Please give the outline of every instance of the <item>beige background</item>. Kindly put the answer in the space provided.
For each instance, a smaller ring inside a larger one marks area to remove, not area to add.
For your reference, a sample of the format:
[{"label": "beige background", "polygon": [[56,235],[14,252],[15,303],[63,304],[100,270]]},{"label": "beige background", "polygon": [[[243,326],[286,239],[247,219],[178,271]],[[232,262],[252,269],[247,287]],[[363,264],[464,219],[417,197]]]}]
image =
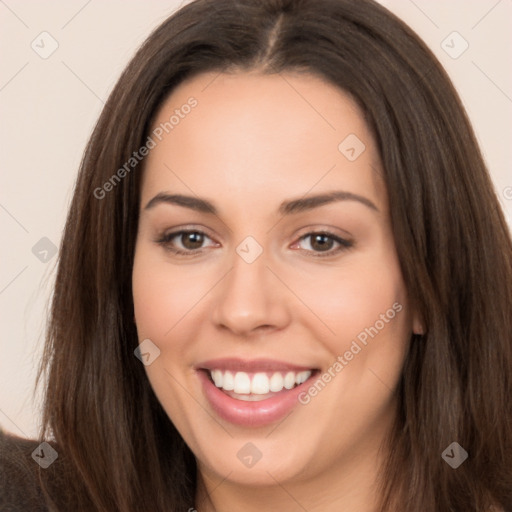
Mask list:
[{"label": "beige background", "polygon": [[[36,367],[41,351],[46,302],[52,282],[56,257],[41,251],[49,247],[41,238],[45,237],[58,247],[73,184],[83,149],[104,102],[127,61],[149,32],[181,4],[177,1],[108,0],[36,1],[0,0],[0,104],[1,134],[0,222],[2,235],[0,281],[1,341],[0,376],[0,426],[21,436],[34,437],[39,424],[39,399],[32,395]],[[385,5],[414,28],[433,50],[449,72],[469,112],[494,180],[497,191],[512,227],[512,180],[511,161],[512,121],[511,34],[512,0],[381,0]],[[58,42],[58,49],[45,60],[37,54],[47,52]],[[39,241],[39,257],[49,261],[41,261],[31,250]],[[465,52],[453,59],[466,45],[470,45]]]}]

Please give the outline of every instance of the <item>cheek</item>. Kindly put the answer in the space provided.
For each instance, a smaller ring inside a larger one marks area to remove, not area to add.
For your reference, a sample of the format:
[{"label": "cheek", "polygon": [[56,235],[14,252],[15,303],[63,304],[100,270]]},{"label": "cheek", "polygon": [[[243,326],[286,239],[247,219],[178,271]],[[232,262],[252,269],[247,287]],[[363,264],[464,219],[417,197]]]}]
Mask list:
[{"label": "cheek", "polygon": [[369,347],[372,340],[377,339],[384,342],[374,349],[385,354],[384,340],[388,340],[391,345],[405,345],[410,328],[410,320],[407,305],[407,297],[398,262],[393,251],[384,248],[364,256],[346,260],[346,264],[335,269],[325,268],[313,275],[305,275],[297,282],[299,289],[298,294],[316,315],[307,315],[310,330],[314,330],[334,358],[350,349],[353,341],[357,340],[363,348]]},{"label": "cheek", "polygon": [[152,388],[169,417],[180,431],[189,428],[186,412],[191,408],[187,400],[188,395],[181,392],[181,386],[177,385],[176,376],[178,367],[187,363],[187,349],[190,339],[190,333],[180,332],[186,326],[187,314],[204,292],[199,282],[190,279],[186,272],[179,272],[162,257],[162,253],[141,243],[136,250],[132,278],[132,289],[136,324],[139,341],[148,338],[156,344],[160,350],[160,355],[145,370]]},{"label": "cheek", "polygon": [[155,257],[152,253],[156,252],[142,248],[136,251],[132,279],[133,295],[136,324],[140,337],[147,337],[161,340],[165,338],[184,317],[205,292],[208,284],[204,279],[192,279],[186,271],[178,271],[161,257]]}]

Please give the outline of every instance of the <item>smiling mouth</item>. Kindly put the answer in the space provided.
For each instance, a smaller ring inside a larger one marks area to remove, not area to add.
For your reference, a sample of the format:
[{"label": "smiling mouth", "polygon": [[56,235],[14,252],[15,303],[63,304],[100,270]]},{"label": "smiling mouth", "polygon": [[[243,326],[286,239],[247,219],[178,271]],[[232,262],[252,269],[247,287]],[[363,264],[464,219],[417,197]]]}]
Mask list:
[{"label": "smiling mouth", "polygon": [[278,394],[292,389],[304,383],[319,371],[315,369],[296,371],[266,371],[254,372],[236,371],[217,369],[203,369],[210,381],[221,391],[232,398],[243,401],[259,401],[266,400]]},{"label": "smiling mouth", "polygon": [[266,358],[250,359],[228,357],[203,361],[194,367],[202,387],[203,394],[213,412],[221,419],[245,428],[258,428],[280,421],[301,403],[298,397],[320,373],[319,367],[291,363],[286,361]]}]

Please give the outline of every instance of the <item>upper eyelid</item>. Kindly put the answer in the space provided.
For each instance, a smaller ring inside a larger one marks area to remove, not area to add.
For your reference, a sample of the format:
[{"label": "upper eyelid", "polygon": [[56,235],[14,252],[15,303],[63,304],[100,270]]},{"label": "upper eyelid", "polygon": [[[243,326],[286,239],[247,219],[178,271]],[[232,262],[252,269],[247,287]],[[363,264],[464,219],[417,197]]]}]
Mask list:
[{"label": "upper eyelid", "polygon": [[[173,237],[181,234],[188,233],[199,233],[205,235],[211,239],[216,238],[212,236],[203,228],[186,227],[188,228],[180,228],[176,230],[164,230],[160,236],[161,237]],[[319,234],[325,234],[334,238],[338,237],[338,238],[342,239],[349,240],[352,238],[347,232],[347,239],[342,235],[336,234],[331,231],[332,230],[319,228],[319,229],[308,228],[304,228],[305,231],[298,236],[298,240],[310,235]]]},{"label": "upper eyelid", "polygon": [[[324,233],[334,237],[338,237],[346,240],[350,240],[354,237],[348,232],[339,228],[320,228],[313,224],[304,227],[300,229],[301,234],[297,235],[300,239],[301,238],[307,235]],[[162,230],[160,236],[167,236],[180,234],[184,232],[197,232],[204,234],[210,238],[214,239],[216,236],[211,235],[208,229],[200,225],[191,224],[184,227],[172,228],[166,230]],[[336,230],[340,231],[345,234],[337,234],[332,232]]]},{"label": "upper eyelid", "polygon": [[198,233],[205,236],[207,238],[216,243],[219,243],[205,231],[201,229],[195,229],[185,228],[183,229],[179,229],[175,231],[165,231],[157,238],[158,240],[167,239],[171,240],[172,239],[177,238],[181,235],[189,233]]},{"label": "upper eyelid", "polygon": [[193,225],[185,227],[165,229],[159,232],[158,237],[167,237],[176,236],[180,234],[193,232],[203,234],[212,239],[216,238],[210,234],[207,228],[202,227],[196,227]]}]

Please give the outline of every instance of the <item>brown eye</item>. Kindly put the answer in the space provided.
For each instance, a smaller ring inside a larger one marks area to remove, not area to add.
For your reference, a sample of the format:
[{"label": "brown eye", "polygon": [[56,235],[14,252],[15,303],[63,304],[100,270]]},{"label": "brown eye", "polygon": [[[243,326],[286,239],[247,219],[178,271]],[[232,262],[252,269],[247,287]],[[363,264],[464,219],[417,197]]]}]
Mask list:
[{"label": "brown eye", "polygon": [[158,244],[164,247],[164,249],[177,255],[190,256],[196,255],[200,253],[205,249],[216,245],[210,237],[201,231],[191,230],[181,230],[170,233],[165,233],[155,240]]},{"label": "brown eye", "polygon": [[354,242],[350,240],[347,240],[328,232],[312,232],[301,237],[299,241],[295,246],[302,249],[304,251],[311,253],[312,256],[330,256],[353,247]]},{"label": "brown eye", "polygon": [[192,250],[200,248],[204,242],[204,234],[197,232],[185,232],[179,235],[181,243],[184,248]]},{"label": "brown eye", "polygon": [[334,240],[330,236],[323,234],[313,234],[315,235],[310,235],[311,239],[310,243],[313,250],[318,251],[326,251],[332,249],[334,244]]}]

